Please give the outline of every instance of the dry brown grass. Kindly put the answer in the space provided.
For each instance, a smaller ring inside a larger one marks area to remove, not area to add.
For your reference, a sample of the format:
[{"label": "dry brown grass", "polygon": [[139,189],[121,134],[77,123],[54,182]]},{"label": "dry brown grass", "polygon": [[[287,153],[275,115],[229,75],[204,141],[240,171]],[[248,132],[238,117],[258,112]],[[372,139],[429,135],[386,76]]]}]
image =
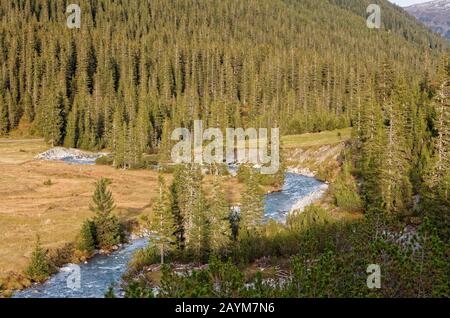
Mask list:
[{"label": "dry brown grass", "polygon": [[[92,216],[89,206],[95,183],[101,177],[112,180],[111,188],[117,207],[115,213],[123,220],[135,219],[150,213],[152,202],[158,193],[157,188],[158,177],[157,172],[146,170],[119,170],[105,166],[91,166],[73,165],[62,162],[40,161],[32,160],[37,154],[49,148],[42,140],[22,140],[0,139],[0,280],[13,272],[20,273],[28,262],[38,234],[44,246],[49,249],[61,248],[67,243],[73,242],[83,221]],[[224,177],[223,184],[233,205],[239,201],[243,188],[236,178]],[[211,176],[207,176],[204,185],[206,192],[210,193]],[[167,185],[172,177],[166,174]],[[50,179],[52,185],[44,185]]]},{"label": "dry brown grass", "polygon": [[[48,248],[58,248],[69,242],[73,241],[83,220],[92,216],[89,206],[96,180],[102,177],[112,179],[111,187],[117,207],[115,214],[124,219],[135,218],[144,213],[149,213],[152,200],[156,196],[157,173],[153,171],[124,171],[102,166],[84,166],[72,165],[60,162],[29,161],[38,153],[48,147],[40,140],[15,141],[9,140],[0,140],[0,277],[11,271],[20,272],[26,265],[38,234],[44,246]],[[49,179],[53,182],[50,186],[43,184]]]}]

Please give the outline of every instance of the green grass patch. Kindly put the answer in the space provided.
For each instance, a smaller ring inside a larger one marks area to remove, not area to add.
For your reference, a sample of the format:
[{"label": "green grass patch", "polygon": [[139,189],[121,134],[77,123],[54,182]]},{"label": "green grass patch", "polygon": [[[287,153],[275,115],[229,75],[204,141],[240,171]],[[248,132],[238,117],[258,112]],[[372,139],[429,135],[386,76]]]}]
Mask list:
[{"label": "green grass patch", "polygon": [[300,135],[293,135],[283,136],[282,138],[283,148],[291,148],[306,147],[327,145],[331,145],[335,144],[349,140],[351,136],[351,132],[352,128],[346,128],[330,131],[325,131],[318,133],[308,133]]}]

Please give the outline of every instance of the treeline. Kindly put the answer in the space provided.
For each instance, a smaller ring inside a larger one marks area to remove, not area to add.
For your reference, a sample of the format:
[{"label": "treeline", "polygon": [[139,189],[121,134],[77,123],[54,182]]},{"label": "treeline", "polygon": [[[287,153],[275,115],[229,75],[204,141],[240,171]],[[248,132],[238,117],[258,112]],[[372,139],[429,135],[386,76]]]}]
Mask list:
[{"label": "treeline", "polygon": [[365,19],[329,1],[197,1],[109,1],[105,0],[81,1],[82,15],[81,29],[69,30],[66,25],[68,1],[16,0],[2,2],[0,6],[0,134],[7,134],[14,130],[43,136],[54,145],[91,149],[110,148],[115,154],[115,165],[119,167],[133,166],[140,161],[143,152],[157,151],[168,139],[174,127],[191,127],[193,119],[203,119],[210,127],[280,127],[283,133],[304,133],[351,126],[358,116],[358,103],[363,97],[364,83],[374,78],[378,63],[388,56],[404,75],[408,86],[435,64],[435,56],[449,46],[402,13],[385,17],[386,26],[393,25],[392,29],[370,30],[365,26]]}]

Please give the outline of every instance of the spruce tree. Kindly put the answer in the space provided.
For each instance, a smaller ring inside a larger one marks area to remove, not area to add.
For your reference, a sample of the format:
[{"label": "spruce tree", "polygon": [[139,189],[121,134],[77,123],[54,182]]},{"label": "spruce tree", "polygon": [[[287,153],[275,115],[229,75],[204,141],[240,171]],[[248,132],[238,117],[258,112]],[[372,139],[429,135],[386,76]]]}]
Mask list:
[{"label": "spruce tree", "polygon": [[29,264],[25,270],[25,273],[31,281],[40,283],[44,281],[49,277],[51,273],[51,269],[48,258],[47,254],[49,253],[42,246],[38,235],[35,245]]},{"label": "spruce tree", "polygon": [[9,122],[8,109],[6,104],[2,96],[0,96],[0,135],[6,135],[9,131]]},{"label": "spruce tree", "polygon": [[67,121],[66,134],[64,141],[64,146],[68,148],[74,148],[77,146],[78,136],[77,117],[77,113],[76,109],[73,109],[69,114]]},{"label": "spruce tree", "polygon": [[211,230],[211,246],[212,250],[217,252],[227,248],[229,246],[231,238],[231,228],[229,218],[230,213],[230,209],[221,181],[218,176],[215,176],[213,181],[212,196],[210,201],[209,214],[209,219]]},{"label": "spruce tree", "polygon": [[171,210],[174,220],[174,235],[176,239],[176,245],[178,250],[183,250],[185,246],[185,231],[184,216],[182,210],[182,205],[184,186],[184,179],[186,170],[184,165],[178,165],[175,170],[172,183],[170,187]]},{"label": "spruce tree", "polygon": [[252,170],[248,179],[245,184],[245,189],[242,195],[241,201],[240,212],[240,235],[247,235],[251,233],[258,233],[262,225],[264,217],[264,200],[261,188],[260,188],[256,178],[255,172]]},{"label": "spruce tree", "polygon": [[164,259],[165,253],[169,250],[170,246],[174,243],[175,239],[174,234],[175,233],[174,222],[173,216],[170,209],[171,207],[170,195],[166,187],[164,178],[161,174],[158,179],[159,187],[159,195],[153,207],[152,220],[150,225],[150,229],[156,236],[155,240],[160,249],[161,264],[164,264]]},{"label": "spruce tree", "polygon": [[121,242],[122,234],[121,225],[117,217],[112,214],[112,212],[115,208],[114,202],[111,191],[107,187],[110,182],[109,180],[102,178],[97,182],[95,191],[92,198],[91,211],[96,214],[93,221],[95,225],[96,242],[99,248],[104,249],[109,249]]}]

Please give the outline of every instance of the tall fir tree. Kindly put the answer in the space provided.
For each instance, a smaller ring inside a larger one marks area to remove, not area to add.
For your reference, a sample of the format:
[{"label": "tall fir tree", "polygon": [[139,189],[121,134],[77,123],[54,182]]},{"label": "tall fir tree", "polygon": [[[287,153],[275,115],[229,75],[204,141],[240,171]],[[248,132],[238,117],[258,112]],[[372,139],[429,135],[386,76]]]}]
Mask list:
[{"label": "tall fir tree", "polygon": [[166,253],[170,248],[173,243],[174,245],[175,239],[174,234],[175,232],[173,215],[171,212],[171,205],[170,194],[165,184],[164,176],[160,175],[158,179],[159,193],[158,197],[156,201],[153,206],[152,214],[152,218],[150,226],[150,230],[155,234],[155,241],[157,245],[159,245],[160,250],[161,264],[164,264],[164,257]]},{"label": "tall fir tree", "polygon": [[97,182],[95,191],[92,198],[92,203],[90,207],[91,211],[96,214],[93,221],[95,225],[96,242],[99,248],[104,249],[110,249],[121,242],[122,238],[122,232],[121,225],[118,219],[112,212],[115,208],[114,200],[111,192],[108,188],[110,181],[104,178],[102,178]]},{"label": "tall fir tree", "polygon": [[263,223],[264,215],[264,201],[263,194],[258,182],[257,183],[255,172],[251,170],[249,178],[246,180],[244,192],[242,194],[240,210],[240,231],[239,229],[240,236],[244,236],[253,233],[258,233]]},{"label": "tall fir tree", "polygon": [[214,178],[212,186],[212,193],[210,201],[209,214],[209,219],[211,230],[211,247],[213,251],[219,252],[229,248],[231,237],[231,228],[229,220],[230,212],[230,208],[226,196],[226,194],[221,183],[220,177],[216,175]]}]

